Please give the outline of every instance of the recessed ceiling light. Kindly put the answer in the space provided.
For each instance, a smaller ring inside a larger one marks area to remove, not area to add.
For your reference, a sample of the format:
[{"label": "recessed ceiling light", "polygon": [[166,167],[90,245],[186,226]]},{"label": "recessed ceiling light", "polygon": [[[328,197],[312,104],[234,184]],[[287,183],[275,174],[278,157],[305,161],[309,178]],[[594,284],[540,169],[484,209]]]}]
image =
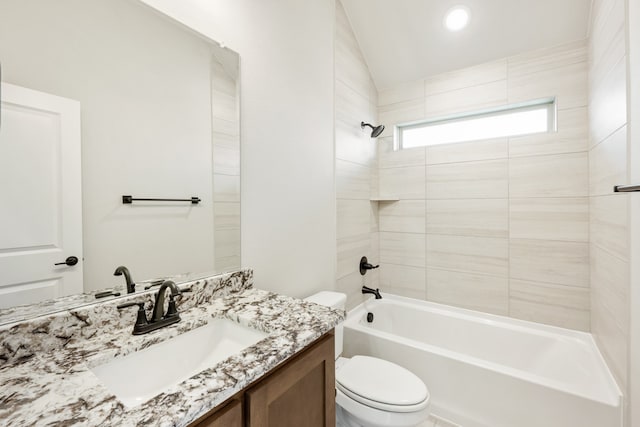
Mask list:
[{"label": "recessed ceiling light", "polygon": [[466,27],[470,19],[470,13],[469,9],[465,6],[455,6],[448,11],[445,16],[444,20],[444,24],[447,29],[451,31],[458,31]]}]

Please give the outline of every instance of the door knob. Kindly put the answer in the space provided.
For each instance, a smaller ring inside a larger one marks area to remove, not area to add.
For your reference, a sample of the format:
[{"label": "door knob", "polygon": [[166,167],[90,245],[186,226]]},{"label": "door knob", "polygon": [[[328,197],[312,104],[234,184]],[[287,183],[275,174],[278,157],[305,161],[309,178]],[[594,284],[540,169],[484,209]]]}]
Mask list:
[{"label": "door knob", "polygon": [[64,262],[57,263],[53,264],[57,266],[59,265],[75,266],[78,262],[78,258],[74,256],[68,256]]}]

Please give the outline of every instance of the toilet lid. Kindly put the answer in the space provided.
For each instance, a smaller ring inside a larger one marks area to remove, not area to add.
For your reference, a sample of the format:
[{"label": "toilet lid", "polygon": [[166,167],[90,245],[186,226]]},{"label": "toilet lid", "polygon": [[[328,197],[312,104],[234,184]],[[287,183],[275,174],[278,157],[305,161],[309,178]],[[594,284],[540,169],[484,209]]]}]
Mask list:
[{"label": "toilet lid", "polygon": [[400,412],[404,412],[409,409],[413,411],[427,402],[429,395],[426,385],[416,375],[404,368],[389,361],[367,356],[354,356],[336,371],[336,380],[338,387],[346,394],[364,404],[382,409],[390,409],[389,407],[399,407],[391,409]]}]

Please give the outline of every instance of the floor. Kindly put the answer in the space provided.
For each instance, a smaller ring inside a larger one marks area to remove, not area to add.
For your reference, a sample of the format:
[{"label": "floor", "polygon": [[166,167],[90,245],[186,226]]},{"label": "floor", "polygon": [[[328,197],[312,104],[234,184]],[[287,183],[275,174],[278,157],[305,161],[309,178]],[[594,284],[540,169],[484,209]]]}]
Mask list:
[{"label": "floor", "polygon": [[428,420],[418,426],[419,427],[462,427],[462,426],[446,420],[437,416],[432,414],[430,416]]}]

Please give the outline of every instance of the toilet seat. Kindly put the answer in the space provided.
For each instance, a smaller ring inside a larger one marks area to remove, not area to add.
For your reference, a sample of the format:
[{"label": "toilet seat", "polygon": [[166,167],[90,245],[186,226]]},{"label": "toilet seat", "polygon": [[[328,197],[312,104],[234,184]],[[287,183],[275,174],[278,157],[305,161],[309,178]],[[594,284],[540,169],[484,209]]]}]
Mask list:
[{"label": "toilet seat", "polygon": [[429,400],[429,394],[425,385],[416,375],[404,368],[389,361],[367,356],[355,356],[339,366],[336,372],[336,384],[338,389],[350,398],[366,406],[385,411],[406,413],[420,411],[428,406]]}]

